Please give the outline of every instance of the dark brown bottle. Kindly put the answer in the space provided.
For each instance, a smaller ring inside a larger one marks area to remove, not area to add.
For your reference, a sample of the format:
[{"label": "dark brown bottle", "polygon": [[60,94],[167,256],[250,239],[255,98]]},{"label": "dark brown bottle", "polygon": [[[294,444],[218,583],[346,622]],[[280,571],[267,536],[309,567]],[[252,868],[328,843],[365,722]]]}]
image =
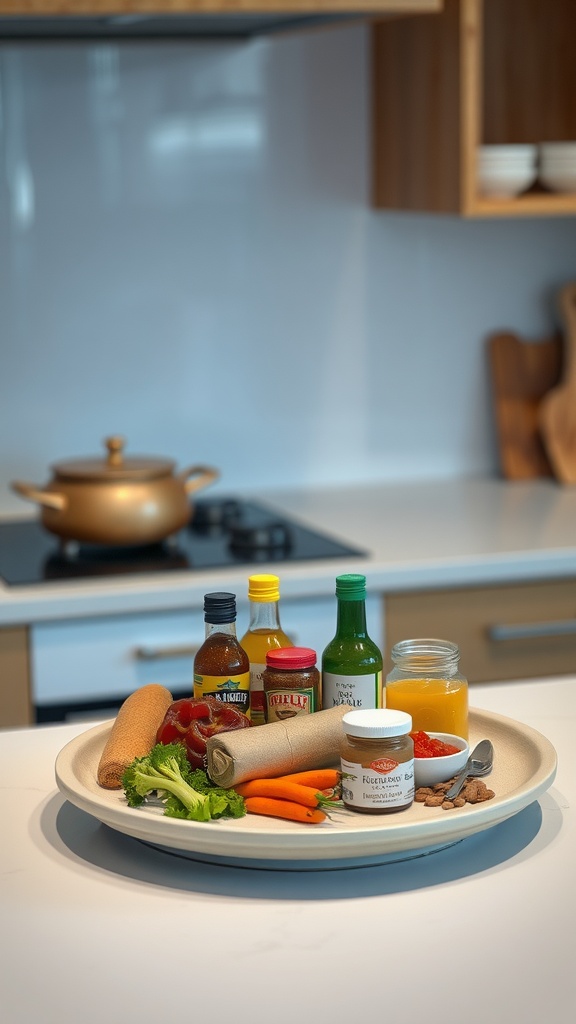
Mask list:
[{"label": "dark brown bottle", "polygon": [[206,638],[194,657],[194,698],[201,698],[209,695],[225,703],[234,705],[250,718],[249,692],[250,676],[249,658],[236,638],[236,599],[234,593],[206,593],[204,600],[204,613]]}]

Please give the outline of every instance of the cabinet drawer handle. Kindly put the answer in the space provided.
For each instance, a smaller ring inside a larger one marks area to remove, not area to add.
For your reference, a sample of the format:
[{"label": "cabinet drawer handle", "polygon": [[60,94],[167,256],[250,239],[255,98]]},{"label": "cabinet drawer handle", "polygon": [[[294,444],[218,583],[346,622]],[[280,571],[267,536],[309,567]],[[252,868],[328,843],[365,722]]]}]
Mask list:
[{"label": "cabinet drawer handle", "polygon": [[137,660],[146,661],[153,661],[181,657],[193,657],[200,648],[201,644],[189,645],[155,646],[145,645],[137,646],[134,650],[134,654]]},{"label": "cabinet drawer handle", "polygon": [[535,638],[549,638],[576,635],[576,619],[569,619],[546,622],[492,625],[488,629],[488,638],[494,642],[502,642]]}]

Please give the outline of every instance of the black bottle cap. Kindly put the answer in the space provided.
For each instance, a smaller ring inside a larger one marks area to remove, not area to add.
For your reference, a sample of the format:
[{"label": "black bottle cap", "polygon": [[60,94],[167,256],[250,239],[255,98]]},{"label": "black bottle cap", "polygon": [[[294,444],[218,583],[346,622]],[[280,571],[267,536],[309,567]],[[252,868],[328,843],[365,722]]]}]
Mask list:
[{"label": "black bottle cap", "polygon": [[204,595],[204,621],[213,624],[227,623],[234,622],[236,618],[236,595],[231,593],[223,592],[217,592]]}]

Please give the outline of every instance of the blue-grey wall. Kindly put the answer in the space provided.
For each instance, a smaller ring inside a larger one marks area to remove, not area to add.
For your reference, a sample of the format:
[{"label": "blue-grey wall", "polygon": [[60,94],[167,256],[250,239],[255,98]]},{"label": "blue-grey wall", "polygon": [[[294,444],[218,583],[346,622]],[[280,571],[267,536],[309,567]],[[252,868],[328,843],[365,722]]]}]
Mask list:
[{"label": "blue-grey wall", "polygon": [[576,218],[466,221],[455,218],[375,212],[369,208],[369,112],[367,38],[361,25],[243,43],[11,44],[0,48],[0,513],[30,511],[8,488],[14,477],[43,482],[53,460],[99,453],[105,434],[124,433],[132,452],[171,456],[182,466],[194,461],[213,463],[222,469],[221,490],[498,472],[484,352],[486,334],[506,326],[536,338],[554,324],[554,291],[576,273]]}]

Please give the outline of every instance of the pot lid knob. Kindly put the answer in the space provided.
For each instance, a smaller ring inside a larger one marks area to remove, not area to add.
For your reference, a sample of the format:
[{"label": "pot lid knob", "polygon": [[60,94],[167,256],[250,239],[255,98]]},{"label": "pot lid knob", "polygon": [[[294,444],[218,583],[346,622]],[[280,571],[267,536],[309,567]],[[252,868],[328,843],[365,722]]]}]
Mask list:
[{"label": "pot lid knob", "polygon": [[117,467],[123,465],[123,451],[125,440],[123,437],[116,435],[105,439],[105,443],[108,450],[107,465],[111,467]]}]

